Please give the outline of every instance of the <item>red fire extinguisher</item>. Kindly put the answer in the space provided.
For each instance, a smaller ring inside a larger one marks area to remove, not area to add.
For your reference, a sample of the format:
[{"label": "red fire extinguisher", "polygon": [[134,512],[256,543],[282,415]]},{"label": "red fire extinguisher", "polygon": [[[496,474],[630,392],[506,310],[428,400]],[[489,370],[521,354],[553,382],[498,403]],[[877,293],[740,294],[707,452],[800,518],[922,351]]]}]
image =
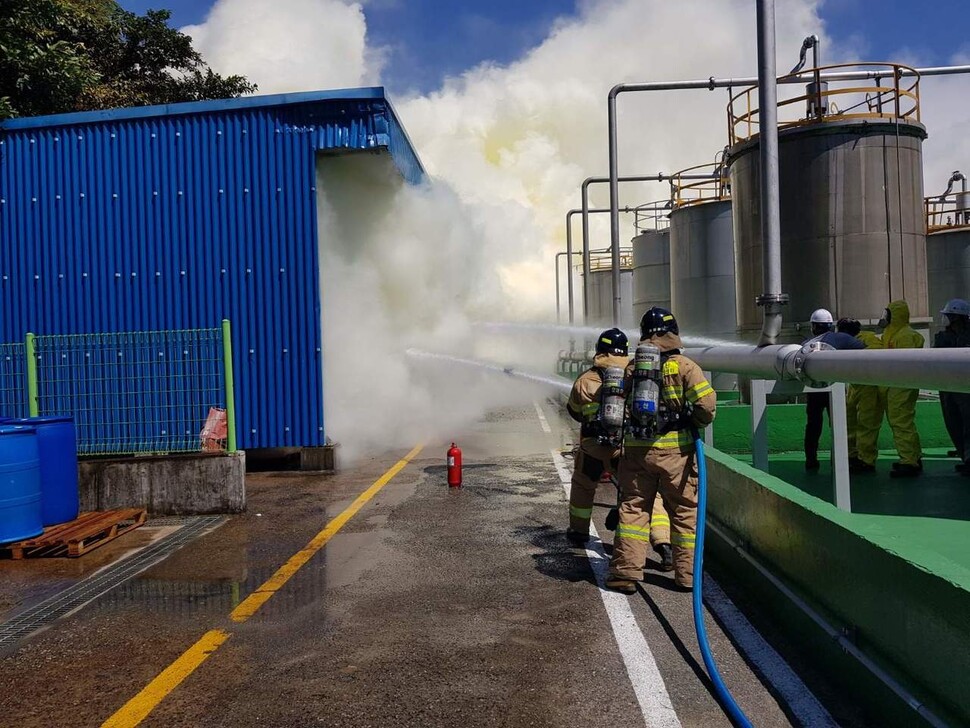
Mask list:
[{"label": "red fire extinguisher", "polygon": [[462,483],[462,452],[453,441],[447,453],[447,479],[449,487],[456,488],[461,487]]}]

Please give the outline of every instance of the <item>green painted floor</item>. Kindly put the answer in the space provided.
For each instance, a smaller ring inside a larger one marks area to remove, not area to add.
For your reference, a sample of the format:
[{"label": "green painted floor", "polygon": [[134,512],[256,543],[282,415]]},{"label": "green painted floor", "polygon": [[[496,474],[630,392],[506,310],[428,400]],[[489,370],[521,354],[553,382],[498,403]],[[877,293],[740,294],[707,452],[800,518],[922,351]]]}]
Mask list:
[{"label": "green painted floor", "polygon": [[[945,447],[924,450],[924,471],[918,478],[894,479],[889,476],[891,465],[896,459],[895,451],[881,451],[876,474],[853,475],[851,488],[852,514],[846,518],[835,516],[841,524],[907,560],[970,590],[970,478],[953,471],[957,460],[946,456]],[[820,471],[808,472],[804,470],[804,454],[800,453],[773,453],[768,460],[770,474],[829,504],[834,502],[830,463],[826,454],[820,454],[822,465]],[[750,464],[750,455],[739,454],[732,456]]]}]

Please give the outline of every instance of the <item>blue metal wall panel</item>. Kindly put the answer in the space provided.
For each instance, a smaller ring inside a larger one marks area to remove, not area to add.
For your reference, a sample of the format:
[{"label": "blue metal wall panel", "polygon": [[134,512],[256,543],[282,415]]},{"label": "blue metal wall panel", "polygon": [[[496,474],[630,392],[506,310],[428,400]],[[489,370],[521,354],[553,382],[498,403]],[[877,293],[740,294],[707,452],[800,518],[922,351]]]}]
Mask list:
[{"label": "blue metal wall panel", "polygon": [[268,97],[262,105],[250,99],[161,107],[154,115],[139,109],[10,121],[0,124],[0,341],[21,341],[25,332],[51,334],[217,327],[223,317],[232,320],[239,438],[243,448],[320,445],[324,442],[322,392],[315,159],[316,152],[388,148],[405,179],[419,182],[424,171],[386,100],[372,89],[355,99],[337,98],[331,93]]}]

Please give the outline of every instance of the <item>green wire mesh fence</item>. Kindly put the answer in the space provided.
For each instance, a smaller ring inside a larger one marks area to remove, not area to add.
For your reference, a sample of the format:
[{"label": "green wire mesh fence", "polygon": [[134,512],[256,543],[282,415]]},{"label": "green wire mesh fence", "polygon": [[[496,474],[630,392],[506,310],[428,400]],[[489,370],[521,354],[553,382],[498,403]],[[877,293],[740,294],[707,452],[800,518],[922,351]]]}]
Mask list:
[{"label": "green wire mesh fence", "polygon": [[83,455],[112,455],[193,452],[204,450],[235,450],[235,440],[230,333],[228,320],[219,328],[192,330],[28,336],[20,347],[20,369],[16,371],[12,354],[8,373],[7,362],[0,361],[0,398],[19,391],[30,415],[70,415],[74,417],[78,433],[78,452]]},{"label": "green wire mesh fence", "polygon": [[24,343],[0,344],[0,417],[26,417],[28,413],[26,378],[26,361],[25,346]]}]

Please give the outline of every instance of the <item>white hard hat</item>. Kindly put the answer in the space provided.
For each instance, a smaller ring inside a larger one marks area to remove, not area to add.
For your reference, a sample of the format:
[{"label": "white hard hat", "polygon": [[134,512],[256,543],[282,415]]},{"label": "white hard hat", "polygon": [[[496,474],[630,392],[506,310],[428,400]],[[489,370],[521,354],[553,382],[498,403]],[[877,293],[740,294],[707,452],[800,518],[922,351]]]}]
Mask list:
[{"label": "white hard hat", "polygon": [[948,301],[940,313],[945,314],[950,314],[970,317],[970,302],[959,298]]},{"label": "white hard hat", "polygon": [[811,315],[810,322],[813,323],[834,323],[833,315],[826,309],[821,308],[814,311]]}]

